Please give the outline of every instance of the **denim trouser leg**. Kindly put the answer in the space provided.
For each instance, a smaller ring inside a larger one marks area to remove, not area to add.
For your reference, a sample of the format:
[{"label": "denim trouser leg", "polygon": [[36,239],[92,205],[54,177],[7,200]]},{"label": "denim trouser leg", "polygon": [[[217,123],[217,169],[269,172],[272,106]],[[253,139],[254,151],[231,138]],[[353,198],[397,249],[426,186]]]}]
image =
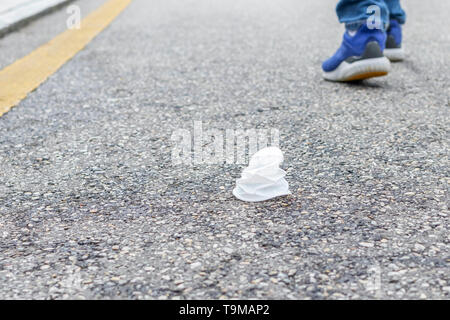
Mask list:
[{"label": "denim trouser leg", "polygon": [[404,24],[406,20],[406,15],[404,11],[401,7],[400,4],[400,0],[384,0],[388,8],[390,16],[390,19],[394,19],[397,20],[400,24]]},{"label": "denim trouser leg", "polygon": [[[347,29],[354,29],[358,28],[361,24],[366,23],[367,19],[374,13],[371,12],[367,12],[368,8],[373,5],[380,7],[381,21],[384,27],[386,26],[389,20],[389,10],[387,4],[384,0],[340,0],[336,7],[336,11],[340,22],[346,24]],[[392,0],[393,6],[394,8],[396,2],[398,6],[399,0]]]}]

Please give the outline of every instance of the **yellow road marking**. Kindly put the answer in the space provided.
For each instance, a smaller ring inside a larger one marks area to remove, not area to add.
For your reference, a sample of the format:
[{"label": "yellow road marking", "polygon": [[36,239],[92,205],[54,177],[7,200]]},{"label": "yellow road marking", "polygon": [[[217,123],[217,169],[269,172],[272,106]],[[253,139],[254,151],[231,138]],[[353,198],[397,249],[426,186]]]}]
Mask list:
[{"label": "yellow road marking", "polygon": [[34,90],[81,50],[96,36],[104,29],[130,4],[132,0],[110,0],[81,21],[81,29],[73,29],[65,31],[46,44],[40,47],[28,55],[12,64],[0,71],[0,116],[7,112],[25,98],[30,92]]}]

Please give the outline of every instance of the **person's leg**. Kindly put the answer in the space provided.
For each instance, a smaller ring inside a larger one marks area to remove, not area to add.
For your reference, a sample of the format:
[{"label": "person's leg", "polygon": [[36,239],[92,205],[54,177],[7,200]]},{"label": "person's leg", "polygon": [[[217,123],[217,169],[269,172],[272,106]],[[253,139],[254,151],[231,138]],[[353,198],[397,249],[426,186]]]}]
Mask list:
[{"label": "person's leg", "polygon": [[404,24],[406,21],[406,14],[405,12],[402,8],[400,4],[400,0],[384,0],[388,8],[389,12],[389,19],[391,20],[393,19],[397,20],[400,24]]},{"label": "person's leg", "polygon": [[336,8],[336,12],[341,23],[345,23],[347,29],[352,30],[356,30],[363,24],[367,23],[367,20],[373,16],[374,12],[368,9],[372,6],[377,6],[379,9],[380,18],[383,26],[386,26],[389,19],[389,13],[387,5],[384,0],[340,0]]},{"label": "person's leg", "polygon": [[352,81],[387,75],[390,69],[390,65],[389,61],[383,54],[386,42],[386,35],[385,28],[387,24],[389,15],[387,6],[383,0],[340,0],[336,8],[340,23],[345,23],[346,29],[341,46],[333,56],[324,62],[322,66],[324,79],[335,81]]},{"label": "person's leg", "polygon": [[383,0],[385,1],[390,13],[389,16],[390,21],[389,26],[387,33],[386,48],[384,52],[385,56],[389,58],[392,61],[399,61],[403,60],[405,55],[404,50],[402,46],[402,28],[401,24],[404,24],[406,20],[406,15],[403,9],[401,8],[399,0]]}]

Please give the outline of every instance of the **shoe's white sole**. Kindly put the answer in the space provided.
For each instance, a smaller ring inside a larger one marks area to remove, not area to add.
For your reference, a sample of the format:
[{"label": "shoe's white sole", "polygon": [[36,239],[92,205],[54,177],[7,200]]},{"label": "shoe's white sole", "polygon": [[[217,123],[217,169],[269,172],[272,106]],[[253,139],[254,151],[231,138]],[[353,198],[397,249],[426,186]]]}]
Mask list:
[{"label": "shoe's white sole", "polygon": [[323,76],[326,80],[343,82],[346,81],[353,81],[366,79],[376,77],[384,76],[388,74],[390,70],[390,61],[385,57],[375,58],[367,59],[356,61],[352,63],[348,63],[344,61],[340,64],[338,68],[333,71],[329,72],[323,72]]},{"label": "shoe's white sole", "polygon": [[385,49],[384,52],[385,57],[386,57],[391,61],[395,62],[396,61],[400,61],[404,60],[405,56],[405,52],[403,48],[397,48],[395,49]]}]

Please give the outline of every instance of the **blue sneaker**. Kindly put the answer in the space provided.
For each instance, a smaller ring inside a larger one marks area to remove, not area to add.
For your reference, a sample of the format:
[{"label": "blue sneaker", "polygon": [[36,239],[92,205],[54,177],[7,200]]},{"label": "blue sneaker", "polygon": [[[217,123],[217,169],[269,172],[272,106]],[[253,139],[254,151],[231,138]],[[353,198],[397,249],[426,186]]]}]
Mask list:
[{"label": "blue sneaker", "polygon": [[352,34],[347,30],[344,35],[342,45],[332,57],[324,62],[322,66],[324,78],[331,81],[352,81],[387,75],[390,69],[390,62],[383,54],[386,41],[386,33],[378,29],[369,29],[365,23],[359,29]]},{"label": "blue sneaker", "polygon": [[400,61],[404,60],[405,55],[404,50],[402,46],[402,28],[400,24],[397,20],[393,19],[390,22],[389,27],[387,31],[386,47],[384,51],[384,55],[391,61]]}]

